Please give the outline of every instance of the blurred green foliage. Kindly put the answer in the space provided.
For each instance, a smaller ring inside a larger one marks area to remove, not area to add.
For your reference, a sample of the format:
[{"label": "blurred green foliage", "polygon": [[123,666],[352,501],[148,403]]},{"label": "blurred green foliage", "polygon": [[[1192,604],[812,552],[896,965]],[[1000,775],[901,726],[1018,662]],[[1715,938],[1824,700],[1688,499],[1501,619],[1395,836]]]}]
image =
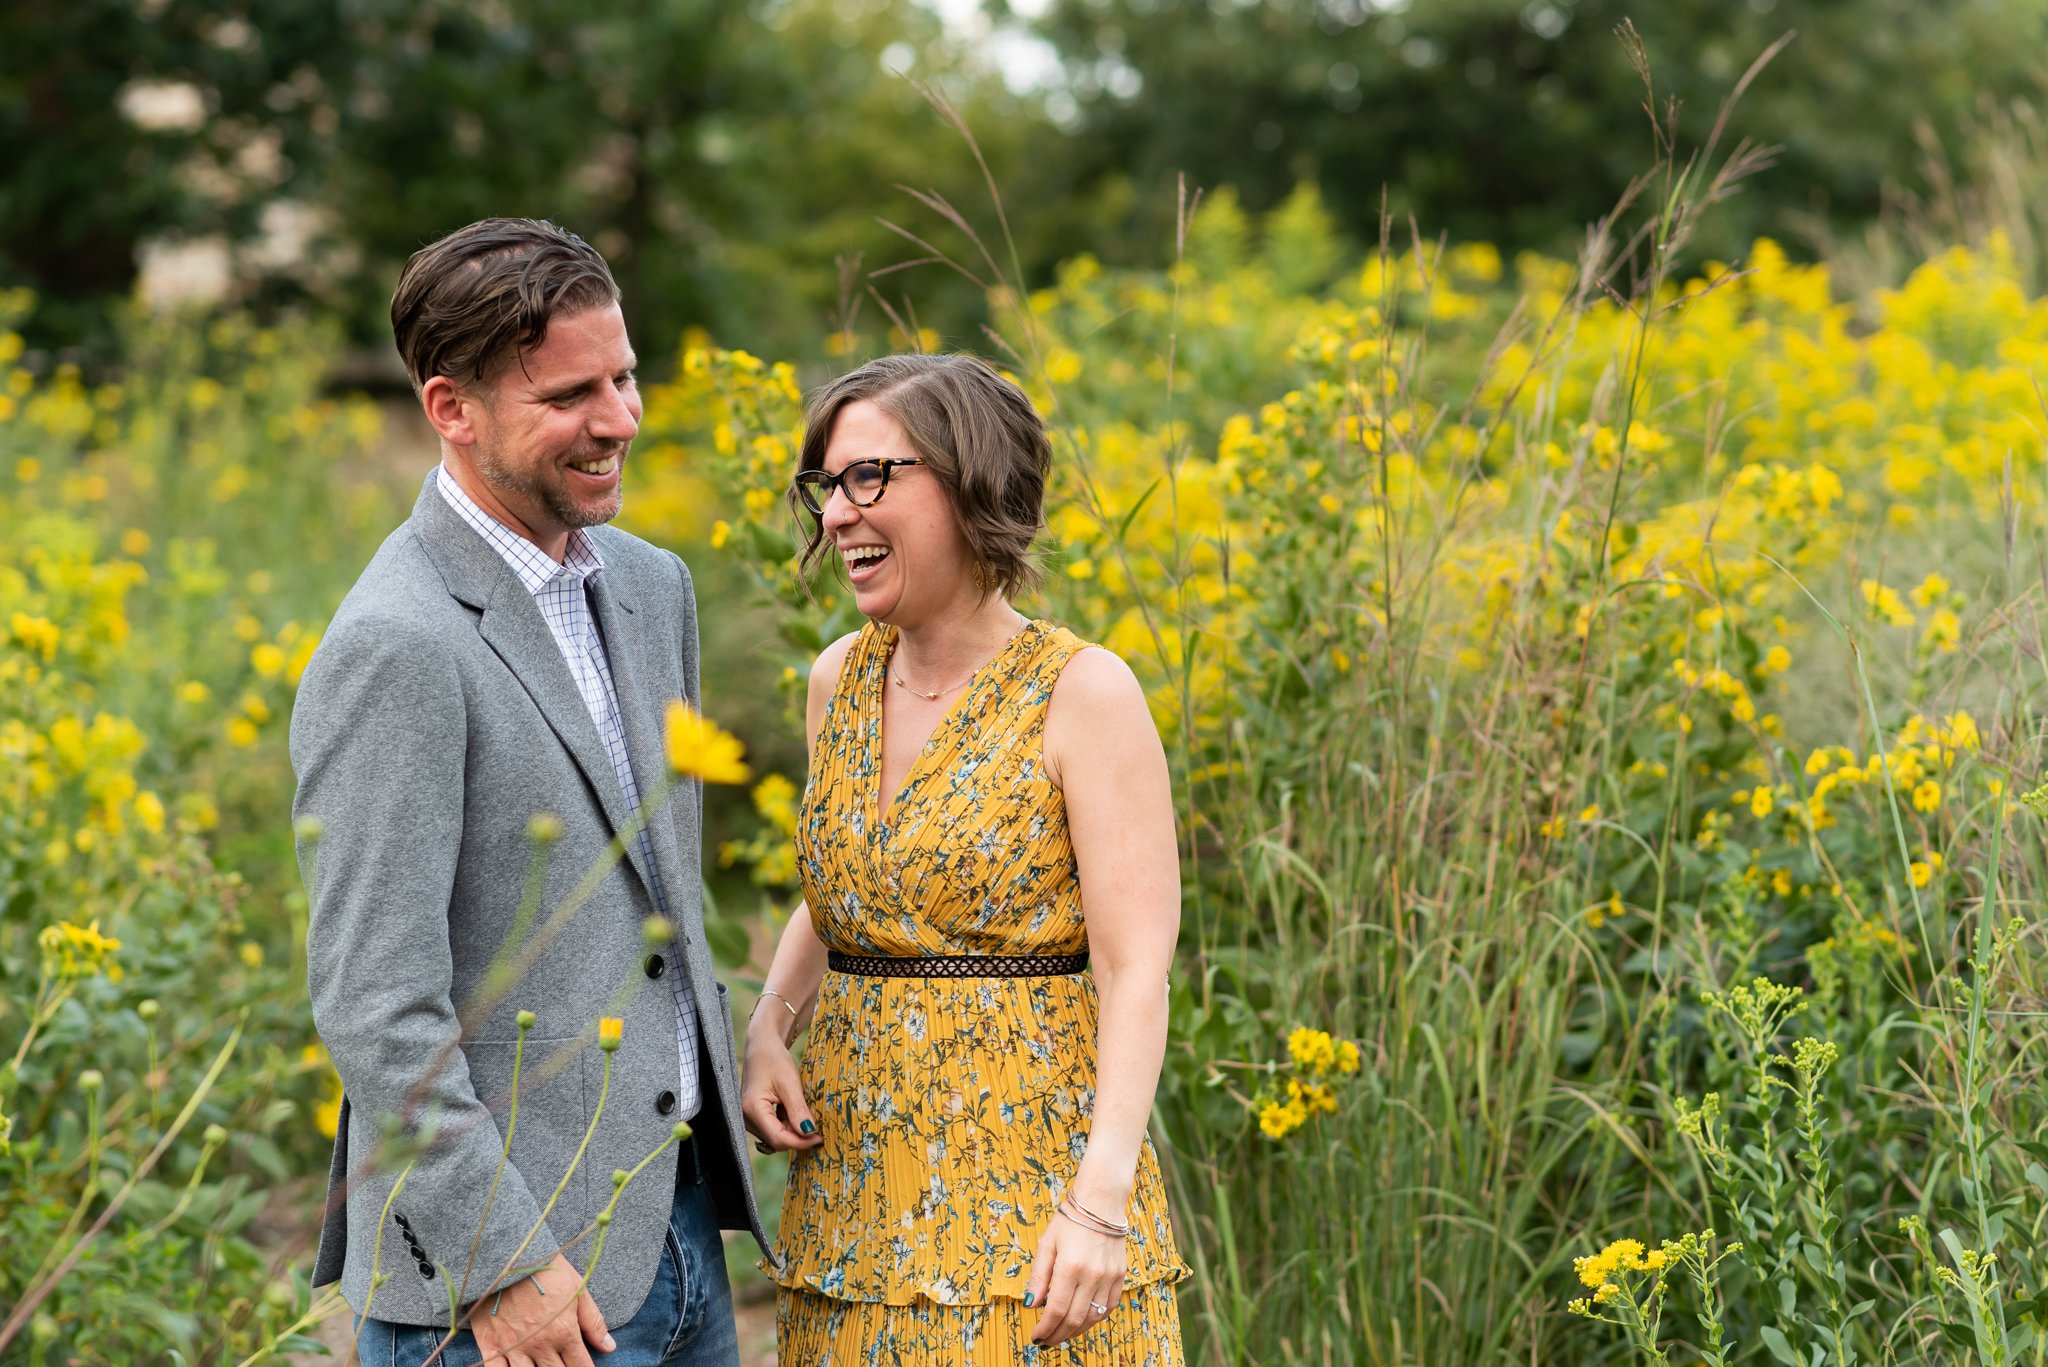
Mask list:
[{"label": "blurred green foliage", "polygon": [[1639,30],[1662,102],[1677,98],[1681,141],[1702,145],[1731,89],[1751,63],[1785,33],[1796,34],[1734,110],[1724,137],[1780,147],[1777,164],[1717,213],[1696,251],[1728,260],[1759,234],[1797,242],[1879,213],[1888,185],[1916,183],[1922,127],[1945,144],[1992,106],[2038,91],[2048,7],[2035,0],[1697,0],[1404,0],[1055,0],[1034,26],[1061,51],[1078,124],[1068,150],[1084,186],[1137,187],[1120,246],[1089,245],[1147,261],[1172,222],[1171,177],[1182,171],[1198,186],[1234,185],[1251,209],[1275,206],[1299,183],[1319,184],[1341,224],[1365,242],[1376,238],[1383,197],[1403,242],[1411,213],[1425,234],[1568,253],[1656,153],[1642,109],[1646,90],[1614,33],[1625,19]]},{"label": "blurred green foliage", "polygon": [[105,303],[130,291],[144,245],[210,238],[234,244],[232,302],[340,313],[356,340],[381,348],[390,281],[411,249],[460,224],[495,212],[551,216],[590,237],[615,263],[637,335],[664,344],[690,327],[766,354],[810,357],[850,305],[878,313],[870,287],[954,344],[974,341],[985,315],[974,284],[940,268],[905,277],[869,273],[931,254],[877,219],[921,215],[928,244],[973,263],[965,238],[901,191],[934,192],[988,229],[983,166],[918,86],[937,89],[974,130],[987,171],[1013,207],[1018,267],[1033,286],[1084,251],[1112,264],[1151,264],[1172,253],[1178,179],[1264,212],[1311,184],[1355,244],[1376,239],[1382,205],[1428,234],[1567,253],[1651,156],[1642,85],[1613,30],[1626,18],[1639,29],[1663,99],[1680,101],[1679,134],[1697,144],[1741,73],[1788,30],[1798,35],[1757,80],[1727,132],[1781,148],[1777,162],[1720,211],[1695,253],[1728,258],[1758,234],[1817,246],[1910,196],[1941,191],[1929,157],[2038,92],[2047,0],[1658,0],[1054,0],[1042,6],[983,0],[986,22],[1043,39],[1058,59],[1030,93],[1013,92],[983,23],[889,0],[632,0],[594,10],[562,0],[148,0],[0,10],[0,278],[38,291],[31,341],[113,354]]}]

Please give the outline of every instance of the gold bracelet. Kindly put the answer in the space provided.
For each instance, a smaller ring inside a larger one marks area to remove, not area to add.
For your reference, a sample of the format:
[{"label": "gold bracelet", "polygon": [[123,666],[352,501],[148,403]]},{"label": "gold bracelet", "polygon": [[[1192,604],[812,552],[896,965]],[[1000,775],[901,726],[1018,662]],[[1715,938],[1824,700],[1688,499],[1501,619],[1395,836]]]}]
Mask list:
[{"label": "gold bracelet", "polygon": [[794,1019],[800,1014],[796,1005],[782,993],[763,988],[753,1010],[758,1011],[760,1004],[768,998],[773,997],[780,1001]]},{"label": "gold bracelet", "polygon": [[1107,1237],[1126,1239],[1130,1237],[1131,1231],[1129,1225],[1117,1226],[1088,1214],[1083,1210],[1068,1209],[1073,1200],[1070,1196],[1056,1207],[1056,1212],[1086,1231]]},{"label": "gold bracelet", "polygon": [[1075,1193],[1069,1191],[1064,1199],[1073,1205],[1079,1212],[1100,1225],[1106,1230],[1113,1229],[1126,1237],[1130,1232],[1130,1226],[1127,1222],[1120,1224],[1096,1212],[1080,1201]]}]

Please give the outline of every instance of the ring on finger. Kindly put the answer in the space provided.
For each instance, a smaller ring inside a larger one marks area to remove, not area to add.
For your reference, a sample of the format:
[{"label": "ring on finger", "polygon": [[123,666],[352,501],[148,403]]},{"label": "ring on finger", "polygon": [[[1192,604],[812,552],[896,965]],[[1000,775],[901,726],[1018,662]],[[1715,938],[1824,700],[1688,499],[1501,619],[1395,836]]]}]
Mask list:
[{"label": "ring on finger", "polygon": [[1094,1302],[1090,1302],[1089,1308],[1098,1316],[1106,1316],[1109,1312],[1110,1307],[1106,1304]]}]

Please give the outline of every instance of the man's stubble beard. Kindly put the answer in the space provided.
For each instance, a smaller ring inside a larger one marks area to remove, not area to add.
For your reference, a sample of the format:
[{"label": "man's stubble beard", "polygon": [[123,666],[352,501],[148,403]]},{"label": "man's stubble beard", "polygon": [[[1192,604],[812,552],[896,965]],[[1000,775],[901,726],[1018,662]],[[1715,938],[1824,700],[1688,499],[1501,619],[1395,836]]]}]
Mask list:
[{"label": "man's stubble beard", "polygon": [[[539,504],[558,525],[570,528],[583,528],[608,523],[621,512],[623,497],[623,469],[629,444],[619,446],[616,451],[620,464],[620,481],[605,504],[579,506],[571,501],[560,484],[550,484],[544,476],[533,476],[512,467],[500,459],[496,451],[482,443],[471,449],[472,462],[483,480],[502,495],[511,494]],[[601,454],[581,457],[585,461],[603,458]]]}]

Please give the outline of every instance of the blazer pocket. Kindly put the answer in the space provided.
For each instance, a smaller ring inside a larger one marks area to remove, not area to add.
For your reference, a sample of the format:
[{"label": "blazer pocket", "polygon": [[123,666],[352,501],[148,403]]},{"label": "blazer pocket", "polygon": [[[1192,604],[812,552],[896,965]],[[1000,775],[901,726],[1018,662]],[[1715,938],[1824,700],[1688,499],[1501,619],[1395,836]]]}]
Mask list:
[{"label": "blazer pocket", "polygon": [[[585,1216],[592,1207],[587,1194],[595,1189],[587,1172],[569,1168],[587,1129],[598,1092],[601,1055],[591,1040],[528,1038],[521,1058],[515,1042],[473,1041],[465,1046],[474,1091],[495,1116],[500,1136],[511,1132],[510,1161],[538,1205],[545,1205],[566,1173],[571,1176],[561,1202]],[[515,1116],[512,1105],[515,1058],[518,1064],[518,1103]],[[558,1224],[559,1205],[549,1224]]]}]

